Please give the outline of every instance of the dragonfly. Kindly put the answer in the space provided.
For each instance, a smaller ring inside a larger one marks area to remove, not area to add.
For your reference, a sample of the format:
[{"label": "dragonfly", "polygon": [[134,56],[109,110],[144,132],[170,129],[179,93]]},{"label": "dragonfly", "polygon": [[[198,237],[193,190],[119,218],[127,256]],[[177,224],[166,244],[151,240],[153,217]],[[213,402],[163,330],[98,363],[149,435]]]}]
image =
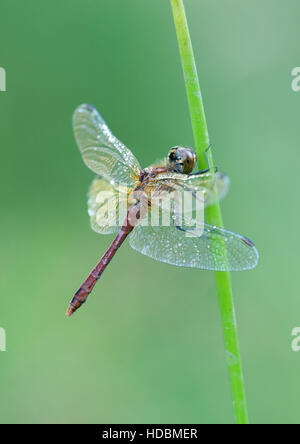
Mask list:
[{"label": "dragonfly", "polygon": [[[179,146],[171,148],[167,156],[163,161],[143,169],[131,151],[114,136],[97,110],[89,104],[83,104],[76,109],[73,116],[73,130],[84,163],[96,174],[88,193],[88,211],[90,218],[91,228],[99,234],[116,234],[109,248],[73,297],[65,314],[70,317],[84,302],[124,241],[128,236],[130,246],[135,250],[158,261],[177,266],[219,271],[239,271],[251,269],[257,265],[259,257],[257,249],[251,240],[246,237],[223,228],[207,224],[203,217],[195,221],[195,214],[212,205],[225,196],[229,187],[229,177],[210,167],[206,149],[205,153],[207,164],[207,169],[193,173],[197,160],[195,152],[190,148]],[[184,195],[192,197],[193,205],[186,211],[180,211],[180,198]],[[149,218],[155,211],[160,214],[155,223],[149,223]],[[168,211],[170,215],[168,224],[162,223],[162,218]],[[169,204],[167,197],[171,195],[178,197]],[[202,203],[195,210],[195,203]]]}]

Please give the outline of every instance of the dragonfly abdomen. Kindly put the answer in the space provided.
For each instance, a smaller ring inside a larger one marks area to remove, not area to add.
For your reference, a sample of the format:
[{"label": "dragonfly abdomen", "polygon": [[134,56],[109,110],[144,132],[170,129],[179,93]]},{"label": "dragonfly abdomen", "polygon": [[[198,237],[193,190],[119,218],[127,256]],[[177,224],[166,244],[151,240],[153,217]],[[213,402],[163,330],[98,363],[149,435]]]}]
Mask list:
[{"label": "dragonfly abdomen", "polygon": [[86,280],[75,294],[71,301],[67,312],[67,316],[69,316],[81,306],[86,300],[88,296],[92,290],[100,276],[96,277],[92,271],[91,273]]},{"label": "dragonfly abdomen", "polygon": [[122,244],[128,235],[134,227],[129,223],[128,218],[126,218],[126,222],[121,229],[109,248],[97,265],[92,271],[76,293],[72,299],[67,310],[66,314],[69,318],[86,300],[88,296],[91,292],[96,283],[114,256],[118,249]]}]

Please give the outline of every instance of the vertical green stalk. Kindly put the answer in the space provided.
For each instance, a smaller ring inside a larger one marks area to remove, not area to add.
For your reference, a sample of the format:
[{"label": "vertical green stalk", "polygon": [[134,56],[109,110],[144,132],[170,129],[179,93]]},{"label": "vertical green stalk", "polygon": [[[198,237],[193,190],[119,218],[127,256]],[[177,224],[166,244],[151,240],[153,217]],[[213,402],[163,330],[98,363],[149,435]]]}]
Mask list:
[{"label": "vertical green stalk", "polygon": [[[195,144],[200,169],[204,169],[206,166],[204,151],[209,145],[209,138],[203,103],[191,41],[183,3],[183,0],[170,0],[172,8],[180,53],[188,99]],[[216,272],[215,274],[224,338],[226,356],[230,379],[236,422],[239,424],[248,424],[248,418],[243,379],[235,314],[234,303],[232,293],[230,273],[226,272]],[[206,209],[206,221],[212,225],[223,226],[222,217],[219,204],[218,203]],[[210,166],[213,167],[212,151],[208,150],[208,155]],[[223,256],[226,261],[226,251],[224,246]]]}]

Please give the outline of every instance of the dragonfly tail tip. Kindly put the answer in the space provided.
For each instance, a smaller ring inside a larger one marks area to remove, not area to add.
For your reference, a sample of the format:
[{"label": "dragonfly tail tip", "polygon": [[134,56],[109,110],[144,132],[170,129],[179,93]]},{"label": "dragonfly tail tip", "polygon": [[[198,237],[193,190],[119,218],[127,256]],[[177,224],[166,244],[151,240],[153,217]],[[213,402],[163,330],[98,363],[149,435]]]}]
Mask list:
[{"label": "dragonfly tail tip", "polygon": [[76,308],[70,305],[67,310],[66,313],[66,317],[70,317],[74,312],[76,309]]}]

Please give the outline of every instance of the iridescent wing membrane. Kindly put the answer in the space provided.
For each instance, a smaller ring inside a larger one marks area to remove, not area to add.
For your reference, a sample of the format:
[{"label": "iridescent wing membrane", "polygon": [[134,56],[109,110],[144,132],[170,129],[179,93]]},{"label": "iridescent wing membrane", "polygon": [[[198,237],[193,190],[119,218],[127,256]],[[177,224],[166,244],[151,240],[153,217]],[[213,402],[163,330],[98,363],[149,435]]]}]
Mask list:
[{"label": "iridescent wing membrane", "polygon": [[211,171],[200,175],[196,174],[190,174],[190,175],[175,173],[164,173],[159,175],[154,179],[154,183],[158,181],[161,184],[175,188],[181,192],[183,191],[190,192],[194,195],[194,197],[201,200],[206,208],[208,207],[225,197],[228,191],[230,183],[229,177],[224,174],[225,173]]},{"label": "iridescent wing membrane", "polygon": [[202,175],[189,175],[169,172],[159,174],[150,180],[145,190],[146,194],[151,197],[151,211],[148,216],[148,220],[153,226],[153,219],[156,225],[160,225],[156,221],[160,220],[162,225],[169,226],[171,220],[176,227],[184,229],[193,237],[200,236],[203,231],[204,217],[204,208],[210,206],[218,200],[225,196],[229,187],[229,178],[225,175],[221,173],[210,172]]},{"label": "iridescent wing membrane", "polygon": [[88,211],[90,218],[91,228],[99,234],[111,234],[119,231],[124,222],[128,209],[128,198],[132,190],[132,188],[109,181],[105,175],[104,177],[94,179],[89,189],[88,198]]},{"label": "iridescent wing membrane", "polygon": [[73,116],[73,127],[76,141],[79,147],[83,160],[88,167],[99,176],[91,184],[88,197],[88,208],[90,219],[92,229],[101,234],[110,234],[118,231],[124,220],[126,213],[126,208],[128,196],[138,181],[139,173],[141,169],[137,160],[130,150],[113,135],[103,119],[93,106],[86,104],[82,104],[76,109]]},{"label": "iridescent wing membrane", "polygon": [[244,237],[228,230],[212,226],[205,223],[202,236],[186,236],[186,230],[178,226],[147,226],[137,225],[129,237],[129,241],[132,248],[156,260],[178,266],[190,267],[209,270],[222,271],[240,271],[250,269],[256,266],[258,259],[258,254],[257,250],[250,240]]},{"label": "iridescent wing membrane", "polygon": [[132,153],[113,135],[99,113],[91,105],[83,104],[76,109],[73,116],[73,126],[75,137],[84,161],[89,168],[99,176],[104,176],[120,184],[134,187],[137,180],[140,169],[139,163]]},{"label": "iridescent wing membrane", "polygon": [[[249,239],[225,229],[210,225],[202,221],[194,223],[192,212],[185,211],[179,216],[174,210],[170,226],[161,225],[157,226],[138,224],[128,238],[132,248],[156,260],[178,266],[220,271],[238,271],[250,269],[256,266],[258,259],[257,249]],[[167,185],[179,195],[189,191],[196,200],[196,191],[203,190],[203,203],[205,207],[212,205],[219,198],[223,198],[228,189],[229,179],[221,173],[207,173],[209,174],[185,176],[178,174],[162,175],[157,178],[157,190],[162,189],[162,184]],[[164,212],[169,211],[169,207],[161,204],[160,209]],[[155,189],[155,183],[151,186]],[[150,208],[153,211],[155,206]]]}]

